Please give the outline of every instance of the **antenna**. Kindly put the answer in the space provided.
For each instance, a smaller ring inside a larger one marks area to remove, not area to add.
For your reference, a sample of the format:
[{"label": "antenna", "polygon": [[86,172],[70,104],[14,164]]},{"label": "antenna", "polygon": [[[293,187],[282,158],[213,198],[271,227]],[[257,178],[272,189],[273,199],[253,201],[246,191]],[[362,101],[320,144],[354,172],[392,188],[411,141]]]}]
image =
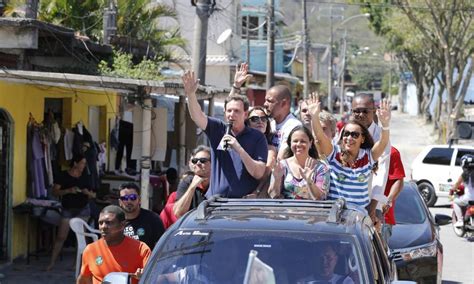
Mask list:
[{"label": "antenna", "polygon": [[221,44],[227,40],[231,35],[232,33],[232,29],[228,28],[229,29],[224,30],[219,36],[217,39],[216,43],[220,45]]}]

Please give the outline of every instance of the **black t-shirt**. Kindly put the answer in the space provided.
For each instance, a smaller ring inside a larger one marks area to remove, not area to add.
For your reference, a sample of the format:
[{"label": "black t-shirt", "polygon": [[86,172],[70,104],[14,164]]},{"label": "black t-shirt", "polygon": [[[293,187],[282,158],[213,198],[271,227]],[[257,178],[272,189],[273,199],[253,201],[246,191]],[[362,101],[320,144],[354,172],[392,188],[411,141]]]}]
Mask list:
[{"label": "black t-shirt", "polygon": [[[179,200],[186,192],[193,179],[194,175],[191,174],[183,178],[178,185],[176,196],[176,200]],[[199,204],[206,199],[205,196],[205,192],[202,191],[198,188],[196,188],[189,210],[191,210],[198,207]]]},{"label": "black t-shirt", "polygon": [[125,235],[135,239],[143,242],[147,244],[152,251],[159,238],[163,235],[165,229],[160,217],[155,213],[151,211],[141,208],[139,214],[137,218],[131,220],[127,220],[127,224],[124,230]]},{"label": "black t-shirt", "polygon": [[[84,173],[79,177],[74,177],[69,174],[68,171],[62,171],[57,178],[56,183],[60,185],[60,190],[65,190],[76,186],[82,189],[86,188],[90,190],[90,186],[87,175]],[[83,208],[87,205],[88,201],[88,196],[83,193],[78,193],[72,194],[66,194],[62,196],[61,201],[63,208],[68,209],[72,209]]]}]

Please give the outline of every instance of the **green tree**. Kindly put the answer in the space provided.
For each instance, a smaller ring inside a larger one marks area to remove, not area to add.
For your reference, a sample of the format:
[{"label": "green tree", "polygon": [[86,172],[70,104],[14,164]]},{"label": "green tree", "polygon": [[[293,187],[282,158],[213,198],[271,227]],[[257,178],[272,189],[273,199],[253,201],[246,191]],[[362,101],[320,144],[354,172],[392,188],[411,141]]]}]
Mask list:
[{"label": "green tree", "polygon": [[179,47],[184,48],[187,41],[180,36],[179,28],[171,29],[161,29],[159,26],[159,18],[171,18],[176,19],[177,15],[175,10],[167,5],[154,3],[149,0],[136,0],[132,1],[126,0],[118,0],[117,32],[120,35],[148,42],[149,46],[156,55],[165,60],[172,60],[171,53],[169,47]]},{"label": "green tree", "polygon": [[38,11],[38,19],[50,23],[67,27],[79,32],[84,35],[86,35],[92,39],[97,40],[101,38],[103,12],[105,5],[104,0],[85,0],[81,1],[67,0],[41,0]]},{"label": "green tree", "polygon": [[419,91],[418,95],[420,110],[424,113],[433,97],[432,86],[435,79],[440,83],[441,87],[439,94],[441,100],[441,93],[445,88],[447,95],[447,101],[448,133],[452,133],[454,121],[460,116],[460,112],[468,86],[470,80],[462,80],[462,77],[455,74],[466,74],[467,79],[472,76],[473,64],[469,65],[469,58],[473,59],[474,43],[474,26],[472,22],[474,18],[474,5],[472,1],[443,0],[395,0],[391,1],[383,0],[358,0],[359,3],[364,3],[364,10],[371,13],[371,26],[380,35],[388,39],[388,48],[396,52],[399,57],[412,72]]},{"label": "green tree", "polygon": [[[159,18],[172,18],[176,19],[176,12],[170,7],[164,4],[160,4],[150,0],[115,0],[117,7],[117,35],[127,37],[130,41],[134,40],[143,41],[148,43],[149,59],[158,58],[161,60],[172,60],[170,48],[175,46],[184,47],[186,42],[180,35],[179,28],[167,28],[166,30],[159,28]],[[108,6],[108,0],[41,0],[38,13],[38,19],[47,22],[67,27],[79,32],[89,37],[93,40],[102,40],[103,34],[103,18],[105,6]],[[22,16],[22,8],[25,4],[25,0],[14,0],[10,2],[5,14],[11,16]],[[131,52],[131,50],[125,50],[124,51]]]},{"label": "green tree", "polygon": [[99,72],[103,75],[117,77],[130,78],[148,80],[158,80],[162,79],[159,72],[159,68],[160,66],[158,62],[163,60],[152,60],[144,58],[137,64],[133,64],[133,59],[131,54],[118,51],[114,51],[114,55],[112,60],[112,64],[103,60],[99,64]]}]

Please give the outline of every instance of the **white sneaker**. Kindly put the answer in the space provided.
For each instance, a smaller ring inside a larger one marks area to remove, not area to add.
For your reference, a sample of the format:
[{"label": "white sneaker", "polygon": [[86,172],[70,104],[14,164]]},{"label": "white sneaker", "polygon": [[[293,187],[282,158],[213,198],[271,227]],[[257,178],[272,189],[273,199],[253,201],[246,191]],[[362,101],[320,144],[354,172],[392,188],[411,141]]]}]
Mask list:
[{"label": "white sneaker", "polygon": [[462,227],[463,227],[464,224],[463,221],[460,220],[458,221],[455,223],[454,222],[454,227],[459,227],[457,228]]}]

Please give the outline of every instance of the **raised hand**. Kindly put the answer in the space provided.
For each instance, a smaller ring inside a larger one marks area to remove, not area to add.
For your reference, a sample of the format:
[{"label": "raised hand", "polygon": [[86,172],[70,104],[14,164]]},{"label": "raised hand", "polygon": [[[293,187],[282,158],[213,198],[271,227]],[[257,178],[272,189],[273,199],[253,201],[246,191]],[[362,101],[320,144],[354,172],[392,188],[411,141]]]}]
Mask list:
[{"label": "raised hand", "polygon": [[202,182],[206,179],[202,177],[197,175],[194,175],[194,176],[191,182],[191,186],[195,188],[196,187],[202,183]]},{"label": "raised hand", "polygon": [[313,182],[312,181],[311,176],[314,170],[314,168],[316,165],[316,160],[310,157],[308,157],[305,162],[305,164],[304,168],[301,168],[300,166],[299,170],[301,177],[305,179],[308,184]]},{"label": "raised hand", "polygon": [[391,105],[389,100],[385,99],[384,98],[381,102],[380,108],[378,109],[377,110],[377,116],[382,125],[382,126],[387,127],[389,126],[391,118]]},{"label": "raised hand", "polygon": [[250,74],[248,74],[248,70],[249,66],[248,64],[244,62],[240,66],[236,65],[236,70],[234,78],[234,86],[238,88],[240,88],[243,83],[248,79],[252,77],[252,75]]},{"label": "raised hand", "polygon": [[319,117],[319,114],[321,110],[319,98],[319,95],[316,93],[311,93],[306,101],[307,105],[308,105],[308,109],[311,115],[311,117]]},{"label": "raised hand", "polygon": [[183,74],[182,79],[184,87],[185,95],[188,96],[190,95],[188,94],[195,94],[199,85],[199,79],[196,79],[195,75],[193,71],[188,70]]}]

